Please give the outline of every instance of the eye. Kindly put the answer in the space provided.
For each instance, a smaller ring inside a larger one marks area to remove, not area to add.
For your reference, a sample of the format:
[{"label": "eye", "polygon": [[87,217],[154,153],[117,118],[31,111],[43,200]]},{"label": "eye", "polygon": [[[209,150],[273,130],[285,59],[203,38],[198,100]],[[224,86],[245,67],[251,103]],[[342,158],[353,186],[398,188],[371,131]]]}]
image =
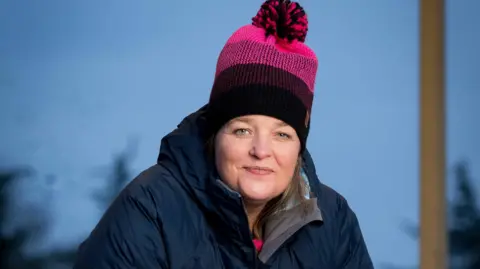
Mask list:
[{"label": "eye", "polygon": [[282,132],[278,132],[277,135],[282,139],[291,139],[292,137],[292,136],[286,133]]},{"label": "eye", "polygon": [[237,128],[239,129],[235,129],[233,132],[235,135],[240,136],[244,136],[249,134],[250,133],[249,130],[248,130],[244,128]]}]

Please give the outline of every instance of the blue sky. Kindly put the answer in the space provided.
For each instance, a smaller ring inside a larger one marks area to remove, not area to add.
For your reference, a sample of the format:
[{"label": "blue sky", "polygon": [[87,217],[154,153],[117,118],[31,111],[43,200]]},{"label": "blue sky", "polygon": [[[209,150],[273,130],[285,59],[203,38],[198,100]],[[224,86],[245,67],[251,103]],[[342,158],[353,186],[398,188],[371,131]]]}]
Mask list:
[{"label": "blue sky", "polygon": [[[48,196],[33,193],[42,185],[36,181],[27,184],[24,191],[33,199],[42,200],[55,216],[56,221],[46,245],[64,245],[81,240],[93,228],[100,214],[89,197],[91,189],[102,186],[102,179],[92,175],[96,167],[109,164],[113,155],[124,149],[130,136],[137,136],[140,142],[134,165],[136,173],[155,163],[161,137],[171,131],[184,116],[200,107],[207,101],[218,55],[228,37],[240,26],[248,24],[259,8],[261,1],[130,1],[120,0],[92,1],[31,0],[7,1],[0,1],[0,117],[2,128],[0,135],[0,160],[2,166],[25,164],[33,166],[41,177],[53,173],[59,179]],[[417,244],[402,232],[401,225],[405,220],[418,221],[418,33],[418,1],[369,1],[367,6],[364,1],[324,1],[302,0],[302,4],[309,15],[310,26],[306,43],[316,51],[319,61],[311,131],[308,146],[315,160],[319,177],[346,197],[357,214],[373,259],[378,264],[385,262],[408,265],[417,264]],[[480,127],[474,115],[479,115],[480,88],[479,17],[475,12],[480,6],[476,0],[451,1],[447,3],[447,141],[448,165],[465,158],[470,161],[474,178],[480,179]]]}]

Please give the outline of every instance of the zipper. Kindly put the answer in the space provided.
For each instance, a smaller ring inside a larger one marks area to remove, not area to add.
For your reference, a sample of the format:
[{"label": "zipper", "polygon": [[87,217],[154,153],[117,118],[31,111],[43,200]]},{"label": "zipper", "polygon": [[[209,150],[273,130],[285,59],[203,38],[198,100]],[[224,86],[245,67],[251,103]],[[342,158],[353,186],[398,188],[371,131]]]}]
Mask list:
[{"label": "zipper", "polygon": [[253,252],[252,261],[253,268],[259,268],[258,266],[259,264],[257,251],[255,246],[253,242],[253,235],[251,231],[250,231],[247,213],[246,213],[245,209],[245,205],[242,197],[240,197],[240,203],[242,210],[243,214],[243,223],[246,224],[246,229],[243,229],[243,226],[242,229],[244,234],[243,235],[245,239],[249,238],[248,242],[249,250]]},{"label": "zipper", "polygon": [[248,249],[241,249],[248,254],[249,250],[252,254],[252,262],[253,268],[259,268],[260,263],[257,252],[256,248],[253,242],[252,233],[249,228],[248,216],[245,209],[245,205],[243,199],[240,194],[236,192],[231,189],[222,181],[218,178],[216,181],[227,191],[229,196],[235,201],[236,201],[238,206],[239,206],[240,212],[239,212],[242,216],[243,220],[239,223],[240,227],[240,234],[243,242],[248,239],[248,244],[241,246]]}]

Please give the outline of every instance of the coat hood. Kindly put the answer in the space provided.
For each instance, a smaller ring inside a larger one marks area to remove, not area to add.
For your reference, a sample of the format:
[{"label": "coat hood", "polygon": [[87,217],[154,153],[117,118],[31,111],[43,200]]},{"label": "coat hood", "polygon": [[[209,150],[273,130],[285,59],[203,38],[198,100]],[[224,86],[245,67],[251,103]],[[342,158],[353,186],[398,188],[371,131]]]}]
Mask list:
[{"label": "coat hood", "polygon": [[[184,118],[174,131],[165,136],[162,140],[157,162],[171,172],[174,178],[197,204],[204,213],[214,218],[213,225],[217,226],[219,233],[232,239],[239,244],[253,245],[247,219],[240,194],[230,189],[220,180],[214,164],[205,154],[205,138],[206,116],[207,104],[197,111]],[[266,260],[280,245],[284,241],[303,226],[313,221],[322,221],[322,216],[316,198],[312,196],[307,198],[309,213],[301,214],[300,210],[294,208],[299,207],[294,204],[275,215],[267,224],[264,231],[265,239],[264,250],[259,257]],[[318,193],[320,183],[316,176],[312,160],[306,149],[303,154],[303,171],[304,179],[309,187],[311,194]],[[270,235],[271,240],[267,239]]]}]

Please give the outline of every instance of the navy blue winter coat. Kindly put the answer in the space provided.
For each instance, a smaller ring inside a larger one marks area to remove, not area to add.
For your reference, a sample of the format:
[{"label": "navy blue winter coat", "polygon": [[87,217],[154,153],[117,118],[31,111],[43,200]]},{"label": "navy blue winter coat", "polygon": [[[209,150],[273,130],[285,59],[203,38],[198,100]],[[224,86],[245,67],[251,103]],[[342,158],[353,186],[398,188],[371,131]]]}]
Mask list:
[{"label": "navy blue winter coat", "polygon": [[373,268],[356,216],[343,197],[333,190],[319,182],[312,159],[307,151],[303,154],[305,174],[313,195],[308,201],[310,205],[309,209],[301,211],[294,207],[279,214],[266,224],[264,233],[266,238],[262,251],[257,255],[252,239],[241,197],[237,193],[230,190],[219,180],[212,163],[207,161],[204,154],[204,142],[200,135],[204,121],[204,107],[183,120],[178,128],[163,138],[157,163],[140,174],[123,190],[111,205],[87,239],[80,245],[74,269],[225,269],[252,269],[257,268],[290,269],[367,269]]}]

